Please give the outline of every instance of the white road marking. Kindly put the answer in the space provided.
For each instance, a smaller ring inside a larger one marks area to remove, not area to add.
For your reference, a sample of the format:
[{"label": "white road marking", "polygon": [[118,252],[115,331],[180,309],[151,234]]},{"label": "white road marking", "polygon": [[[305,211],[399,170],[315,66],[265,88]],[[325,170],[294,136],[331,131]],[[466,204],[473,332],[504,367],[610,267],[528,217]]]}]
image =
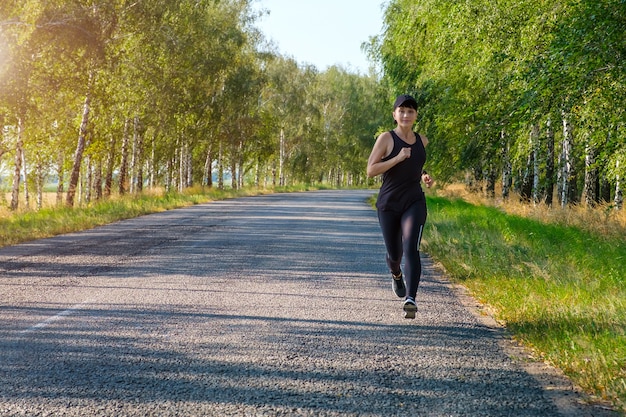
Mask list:
[{"label": "white road marking", "polygon": [[46,327],[50,324],[63,318],[70,315],[76,311],[81,309],[83,306],[92,302],[92,300],[87,300],[83,302],[75,305],[48,318],[47,319],[19,332],[21,334],[27,334]]}]

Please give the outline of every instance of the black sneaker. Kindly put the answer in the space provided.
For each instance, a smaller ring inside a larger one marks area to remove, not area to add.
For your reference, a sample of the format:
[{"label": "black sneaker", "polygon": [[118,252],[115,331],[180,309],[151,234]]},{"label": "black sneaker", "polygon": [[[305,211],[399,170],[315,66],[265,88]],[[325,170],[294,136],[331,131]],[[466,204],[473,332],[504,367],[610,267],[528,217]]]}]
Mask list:
[{"label": "black sneaker", "polygon": [[392,273],[392,288],[394,292],[398,297],[402,298],[406,296],[406,287],[404,281],[402,272],[401,272],[397,275],[396,275]]},{"label": "black sneaker", "polygon": [[403,308],[403,309],[405,313],[405,318],[410,319],[414,319],[416,315],[417,307],[415,301],[411,298],[407,298],[404,303]]}]

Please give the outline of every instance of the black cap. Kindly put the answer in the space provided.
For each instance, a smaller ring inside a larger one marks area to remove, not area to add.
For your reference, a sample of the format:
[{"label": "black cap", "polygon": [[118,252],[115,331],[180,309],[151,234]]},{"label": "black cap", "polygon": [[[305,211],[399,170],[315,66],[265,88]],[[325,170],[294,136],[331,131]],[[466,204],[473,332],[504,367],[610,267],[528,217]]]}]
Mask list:
[{"label": "black cap", "polygon": [[394,110],[399,107],[403,106],[405,107],[409,107],[417,110],[417,101],[412,96],[405,94],[398,96],[394,104]]}]

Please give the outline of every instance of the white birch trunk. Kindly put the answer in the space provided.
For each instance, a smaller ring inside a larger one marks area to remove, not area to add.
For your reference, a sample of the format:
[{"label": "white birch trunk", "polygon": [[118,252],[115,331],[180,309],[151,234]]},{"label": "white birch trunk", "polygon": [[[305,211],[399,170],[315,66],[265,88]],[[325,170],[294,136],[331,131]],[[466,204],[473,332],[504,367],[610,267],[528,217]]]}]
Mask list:
[{"label": "white birch trunk", "polygon": [[28,172],[27,167],[25,153],[23,146],[22,147],[21,155],[22,163],[22,173],[24,192],[24,196],[25,206],[27,209],[30,208],[30,197],[29,192],[27,172]]},{"label": "white birch trunk", "polygon": [[210,145],[208,149],[207,149],[205,162],[204,169],[204,178],[203,185],[205,185],[209,187],[212,187],[212,167],[213,159],[211,150],[211,146]]},{"label": "white birch trunk", "polygon": [[129,193],[132,194],[136,192],[136,182],[137,178],[136,175],[137,153],[137,135],[138,137],[137,130],[137,115],[133,119],[133,132],[131,150],[131,159],[129,169]]},{"label": "white birch trunk", "polygon": [[124,123],[123,135],[122,142],[122,150],[120,170],[119,177],[119,194],[124,195],[126,191],[126,184],[128,172],[128,152],[129,140],[128,127],[129,121],[127,118]]},{"label": "white birch trunk", "polygon": [[260,166],[258,158],[255,165],[255,186],[258,187],[259,187],[260,183]]},{"label": "white birch trunk", "polygon": [[533,198],[534,165],[534,150],[539,132],[537,125],[533,123],[529,136],[529,147],[526,164],[524,169],[524,173],[522,181],[521,194],[523,201],[530,202]]},{"label": "white birch trunk", "polygon": [[536,204],[539,202],[540,198],[539,194],[540,190],[540,186],[539,182],[540,178],[539,160],[540,144],[540,129],[538,124],[534,124],[532,128],[530,137],[532,149],[533,157],[533,172],[532,191],[532,195],[533,203]]},{"label": "white birch trunk", "polygon": [[597,171],[595,167],[596,152],[595,148],[587,136],[585,148],[585,178],[583,192],[583,202],[588,206],[594,206],[596,202],[597,188]]},{"label": "white birch trunk", "polygon": [[185,181],[184,176],[186,172],[185,163],[186,163],[185,150],[185,145],[181,144],[179,153],[178,176],[177,188],[178,192],[182,192],[184,188],[184,183]]},{"label": "white birch trunk", "polygon": [[546,175],[545,190],[545,202],[548,206],[552,206],[553,201],[554,185],[554,131],[552,128],[552,123],[550,117],[546,122],[546,146],[547,150],[546,159],[546,170],[545,177]]},{"label": "white birch trunk", "polygon": [[109,144],[109,151],[107,156],[105,180],[104,183],[104,194],[106,197],[110,196],[112,191],[113,175],[115,160],[115,150],[116,142],[115,135],[112,135]]},{"label": "white birch trunk", "polygon": [[193,184],[193,157],[191,154],[191,149],[189,149],[189,145],[188,143],[186,147],[187,151],[187,171],[185,175],[185,188],[190,188]]},{"label": "white birch trunk", "polygon": [[239,189],[243,188],[244,184],[244,160],[243,141],[239,141],[238,156],[238,163],[237,161],[238,167],[238,185]]},{"label": "white birch trunk", "polygon": [[79,181],[80,169],[82,162],[83,153],[86,145],[86,141],[91,99],[91,85],[93,81],[93,74],[90,74],[88,84],[87,95],[86,93],[84,104],[77,145],[74,155],[73,167],[70,176],[70,180],[66,197],[66,206],[73,207],[76,190]]},{"label": "white birch trunk", "polygon": [[572,154],[573,148],[573,137],[568,116],[565,111],[562,112],[563,124],[563,138],[561,158],[561,168],[560,166],[561,174],[560,198],[561,206],[563,207],[567,206],[569,202],[570,182],[573,170]]},{"label": "white birch trunk", "polygon": [[510,159],[510,146],[505,130],[503,129],[500,134],[500,138],[502,145],[502,159],[503,163],[502,182],[502,198],[506,200],[509,197],[512,184],[512,167]]},{"label": "white birch trunk", "polygon": [[150,172],[150,188],[154,188],[156,184],[156,134],[152,135],[151,147]]},{"label": "white birch trunk", "polygon": [[43,193],[44,179],[45,177],[43,165],[42,163],[38,163],[36,167],[36,178],[35,182],[36,190],[36,204],[37,210],[41,210],[43,206]]},{"label": "white birch trunk", "polygon": [[[623,193],[622,189],[621,178],[619,174],[617,174],[616,177],[615,195],[614,200],[615,208],[620,211],[623,205]],[[619,159],[616,163],[616,171],[619,172],[620,164],[620,163]]]},{"label": "white birch trunk", "polygon": [[87,157],[86,175],[84,191],[84,200],[86,203],[90,203],[92,199],[93,176],[93,168],[92,159],[89,157]]},{"label": "white birch trunk", "polygon": [[98,159],[94,168],[93,190],[95,194],[95,200],[101,200],[103,196],[102,183],[103,164],[101,159]]},{"label": "white birch trunk", "polygon": [[11,200],[10,209],[13,211],[17,210],[19,206],[19,189],[21,178],[21,172],[23,145],[22,132],[23,128],[22,123],[22,119],[18,117],[17,132],[17,137],[15,149],[16,150],[15,159],[15,165],[13,181],[12,192],[12,196]]},{"label": "white birch trunk", "polygon": [[221,139],[219,143],[218,156],[218,188],[221,190],[225,189],[224,188],[224,175],[223,154],[223,147]]},{"label": "white birch trunk", "polygon": [[142,158],[143,138],[140,129],[140,121],[138,116],[135,116],[133,120],[133,137],[131,158],[130,171],[130,194],[141,192],[143,187],[143,174],[142,165],[143,163]]},{"label": "white birch trunk", "polygon": [[285,186],[284,169],[283,170],[284,165],[285,151],[284,134],[284,130],[281,126],[279,141],[279,185],[281,186]]}]

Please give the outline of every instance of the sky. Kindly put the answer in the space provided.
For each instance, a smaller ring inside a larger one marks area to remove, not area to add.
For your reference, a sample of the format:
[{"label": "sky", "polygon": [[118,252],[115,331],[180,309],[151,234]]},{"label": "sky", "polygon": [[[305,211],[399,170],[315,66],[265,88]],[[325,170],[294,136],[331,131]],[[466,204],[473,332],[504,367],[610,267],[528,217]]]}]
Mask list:
[{"label": "sky", "polygon": [[365,54],[361,50],[361,43],[369,41],[370,37],[380,34],[382,27],[383,10],[381,6],[386,0],[257,0],[255,8],[269,10],[269,15],[265,15],[256,22],[256,26],[264,33],[266,38],[273,41],[281,55],[291,57],[301,64],[312,64],[322,71],[333,65],[338,65],[350,71],[367,74],[370,65]]}]

